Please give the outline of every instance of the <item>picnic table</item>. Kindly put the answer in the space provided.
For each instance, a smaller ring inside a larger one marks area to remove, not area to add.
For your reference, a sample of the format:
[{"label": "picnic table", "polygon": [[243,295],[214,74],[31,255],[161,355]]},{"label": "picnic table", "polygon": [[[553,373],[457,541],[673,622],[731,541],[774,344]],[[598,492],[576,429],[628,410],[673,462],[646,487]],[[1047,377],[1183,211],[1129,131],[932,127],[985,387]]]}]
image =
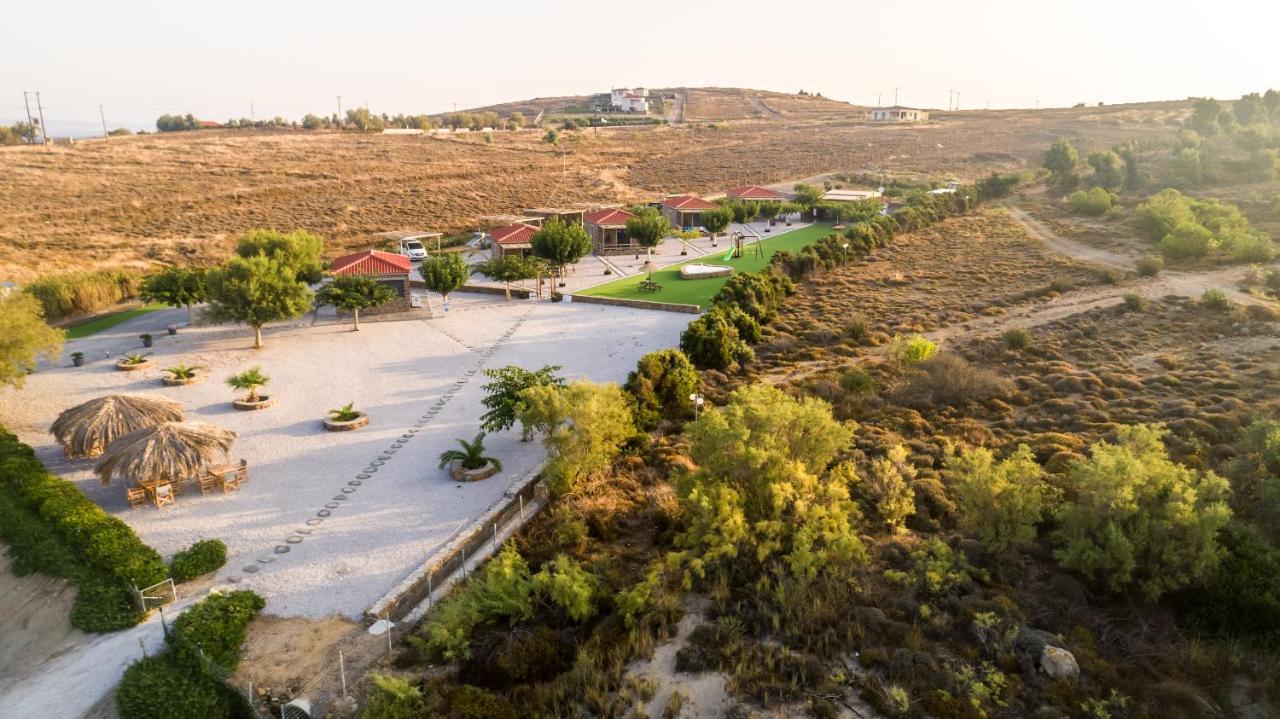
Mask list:
[{"label": "picnic table", "polygon": [[638,287],[640,291],[655,292],[662,290],[662,284],[649,279],[645,279],[640,282]]}]

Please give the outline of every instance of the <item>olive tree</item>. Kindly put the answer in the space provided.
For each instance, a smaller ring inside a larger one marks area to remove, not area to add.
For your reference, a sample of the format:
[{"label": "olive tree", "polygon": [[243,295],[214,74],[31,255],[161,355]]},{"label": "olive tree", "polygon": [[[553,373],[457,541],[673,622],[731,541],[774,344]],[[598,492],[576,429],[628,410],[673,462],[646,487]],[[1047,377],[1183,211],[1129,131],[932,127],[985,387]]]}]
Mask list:
[{"label": "olive tree", "polygon": [[254,349],[262,348],[262,327],[269,322],[280,321],[299,317],[312,306],[312,292],[306,284],[298,279],[297,267],[283,264],[265,255],[255,255],[250,257],[235,257],[223,266],[208,273],[209,305],[204,314],[205,318],[216,323],[232,322],[249,325],[255,332]]},{"label": "olive tree", "polygon": [[717,235],[725,230],[733,219],[733,213],[731,209],[722,205],[715,209],[703,211],[701,214],[702,225],[710,234],[714,244],[715,239]]},{"label": "olive tree", "polygon": [[593,246],[589,235],[582,225],[575,223],[566,223],[557,219],[551,219],[532,235],[531,242],[534,255],[544,259],[553,267],[557,268],[563,284],[564,268],[568,265],[575,264],[591,251]]},{"label": "olive tree", "polygon": [[1043,165],[1051,174],[1051,180],[1060,191],[1066,192],[1075,188],[1079,180],[1076,170],[1080,160],[1076,150],[1067,139],[1063,138],[1056,141],[1045,154]]},{"label": "olive tree", "polygon": [[192,306],[207,301],[208,295],[205,270],[196,268],[170,267],[144,278],[141,289],[141,297],[150,302],[161,303],[171,307],[186,307],[189,323],[194,322]]},{"label": "olive tree", "polygon": [[239,257],[248,258],[261,255],[273,260],[282,266],[293,270],[298,280],[310,283],[318,282],[322,278],[323,270],[321,255],[323,248],[323,239],[311,233],[300,230],[288,233],[264,229],[253,229],[242,235],[237,242],[236,253]]},{"label": "olive tree", "polygon": [[27,374],[35,370],[40,355],[50,360],[60,354],[64,341],[64,334],[45,323],[41,305],[35,298],[24,293],[12,292],[6,295],[0,295],[0,386],[7,385],[20,388],[24,385]]},{"label": "olive tree", "polygon": [[458,253],[447,253],[430,256],[421,262],[419,269],[427,289],[440,294],[446,311],[448,307],[448,295],[463,286],[472,273],[462,256]]},{"label": "olive tree", "polygon": [[[518,419],[521,393],[532,387],[542,386],[563,387],[565,383],[564,378],[556,374],[562,367],[558,365],[547,365],[535,371],[529,371],[515,365],[508,365],[502,368],[482,370],[482,374],[491,380],[481,388],[486,393],[481,403],[487,410],[481,417],[481,429],[487,432],[498,432],[511,428]],[[522,441],[530,441],[532,437],[531,426],[522,427]]]},{"label": "olive tree", "polygon": [[640,358],[636,370],[630,373],[624,387],[635,399],[636,424],[643,429],[654,429],[663,416],[675,419],[682,419],[693,414],[693,401],[689,398],[699,388],[699,375],[687,356],[679,349],[667,349],[646,354]]},{"label": "olive tree", "polygon": [[652,274],[651,251],[656,247],[671,234],[672,228],[667,218],[655,208],[650,207],[638,208],[637,213],[626,221],[626,230],[629,237],[642,246],[646,248],[646,264],[651,280]]},{"label": "olive tree", "polygon": [[353,313],[353,331],[360,331],[359,320],[361,310],[386,305],[398,296],[396,291],[387,285],[380,283],[371,275],[343,275],[333,278],[332,282],[319,290],[316,295],[317,306],[330,305]]},{"label": "olive tree", "polygon": [[511,283],[536,278],[539,274],[543,265],[535,258],[527,258],[515,255],[507,255],[476,264],[473,268],[474,272],[504,284],[505,295],[507,302],[511,300]]}]

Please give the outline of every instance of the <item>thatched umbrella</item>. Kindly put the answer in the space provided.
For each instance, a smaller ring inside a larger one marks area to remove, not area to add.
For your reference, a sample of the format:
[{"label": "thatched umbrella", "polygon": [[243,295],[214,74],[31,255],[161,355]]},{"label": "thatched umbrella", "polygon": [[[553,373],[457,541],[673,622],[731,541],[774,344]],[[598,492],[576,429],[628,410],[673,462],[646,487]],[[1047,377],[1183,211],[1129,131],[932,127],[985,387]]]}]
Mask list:
[{"label": "thatched umbrella", "polygon": [[124,476],[139,484],[159,481],[178,481],[192,477],[208,466],[219,461],[229,462],[229,451],[237,436],[235,432],[210,424],[169,422],[153,427],[140,429],[113,442],[103,454],[95,469],[103,485],[107,485],[113,475]]},{"label": "thatched umbrella", "polygon": [[115,440],[137,430],[167,422],[181,422],[184,418],[182,405],[171,400],[137,395],[109,395],[94,399],[62,412],[49,430],[64,448],[67,456],[73,458],[97,456]]}]

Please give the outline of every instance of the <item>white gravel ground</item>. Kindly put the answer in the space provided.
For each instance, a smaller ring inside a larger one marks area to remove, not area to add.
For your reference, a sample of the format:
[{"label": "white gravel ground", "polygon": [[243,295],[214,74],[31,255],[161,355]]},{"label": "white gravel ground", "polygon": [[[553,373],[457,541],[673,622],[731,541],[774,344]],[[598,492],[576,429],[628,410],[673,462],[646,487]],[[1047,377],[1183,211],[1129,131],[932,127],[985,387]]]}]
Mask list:
[{"label": "white gravel ground", "polygon": [[[287,616],[320,617],[336,613],[356,618],[454,534],[499,499],[510,483],[526,475],[542,458],[539,443],[520,443],[517,430],[487,437],[488,452],[502,459],[506,469],[495,478],[469,485],[454,484],[436,464],[440,452],[477,433],[484,379],[476,370],[514,364],[530,368],[560,363],[568,377],[620,382],[645,352],[674,346],[690,315],[595,305],[504,300],[485,296],[456,294],[445,314],[432,296],[434,318],[366,320],[357,334],[344,324],[306,319],[267,331],[265,349],[251,350],[251,332],[234,326],[186,328],[173,337],[157,333],[153,369],[134,373],[116,372],[104,352],[119,353],[160,318],[139,318],[93,338],[68,343],[66,352],[85,349],[91,362],[83,368],[57,367],[30,375],[25,390],[0,392],[0,420],[33,446],[50,469],[76,482],[91,498],[132,525],[146,542],[167,556],[203,537],[226,541],[230,557],[217,579],[253,588],[268,598],[267,612]],[[240,433],[233,459],[247,458],[251,480],[239,493],[201,495],[192,487],[165,509],[127,509],[122,484],[100,487],[90,461],[68,462],[46,429],[60,411],[90,398],[112,392],[146,393],[180,400],[191,420],[215,423]],[[226,376],[257,364],[272,380],[264,392],[278,401],[265,411],[241,412],[230,407],[235,392],[222,383]],[[371,415],[372,425],[356,432],[328,433],[320,426],[325,411],[350,401]],[[208,380],[185,387],[161,387],[161,368],[180,362],[208,367]],[[393,454],[385,451],[424,419],[422,427]],[[358,486],[347,484],[378,460],[384,463]],[[322,522],[307,525],[327,504],[338,504]],[[435,413],[429,412],[445,395],[450,399]],[[184,316],[169,313],[165,323]]]}]

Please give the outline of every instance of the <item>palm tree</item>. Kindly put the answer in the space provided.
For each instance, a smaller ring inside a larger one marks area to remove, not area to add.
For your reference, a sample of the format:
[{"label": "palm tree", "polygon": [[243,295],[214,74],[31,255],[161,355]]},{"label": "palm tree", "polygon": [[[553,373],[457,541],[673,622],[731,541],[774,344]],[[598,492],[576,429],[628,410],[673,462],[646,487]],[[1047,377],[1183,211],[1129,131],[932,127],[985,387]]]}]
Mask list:
[{"label": "palm tree", "polygon": [[170,373],[175,380],[183,380],[192,379],[200,368],[197,366],[188,366],[184,364],[180,364],[169,368],[166,368],[162,371]]},{"label": "palm tree", "polygon": [[255,403],[259,401],[258,389],[269,382],[270,378],[261,373],[260,367],[254,367],[226,378],[226,384],[235,389],[248,392],[245,402]]},{"label": "palm tree", "polygon": [[339,408],[329,410],[329,414],[332,420],[336,422],[348,422],[356,420],[365,414],[354,409],[354,402],[351,402]]},{"label": "palm tree", "polygon": [[501,471],[502,467],[501,461],[496,458],[482,455],[485,450],[483,440],[485,436],[485,432],[480,432],[471,443],[463,439],[456,439],[462,448],[447,450],[441,454],[439,468],[444,469],[450,462],[459,461],[462,467],[469,470],[479,469],[487,464],[492,464],[496,470]]}]

